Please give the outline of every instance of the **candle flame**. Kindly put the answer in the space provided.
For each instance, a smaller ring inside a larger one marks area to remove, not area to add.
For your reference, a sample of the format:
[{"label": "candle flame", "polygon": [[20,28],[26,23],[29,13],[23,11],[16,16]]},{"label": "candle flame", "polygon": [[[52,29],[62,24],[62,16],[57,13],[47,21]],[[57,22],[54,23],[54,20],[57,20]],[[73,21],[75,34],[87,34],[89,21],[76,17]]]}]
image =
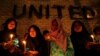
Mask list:
[{"label": "candle flame", "polygon": [[24,40],[22,41],[25,46],[26,42],[26,41]]},{"label": "candle flame", "polygon": [[10,38],[12,39],[14,35],[12,34],[10,34]]},{"label": "candle flame", "polygon": [[91,36],[94,40],[94,35],[92,35]]}]

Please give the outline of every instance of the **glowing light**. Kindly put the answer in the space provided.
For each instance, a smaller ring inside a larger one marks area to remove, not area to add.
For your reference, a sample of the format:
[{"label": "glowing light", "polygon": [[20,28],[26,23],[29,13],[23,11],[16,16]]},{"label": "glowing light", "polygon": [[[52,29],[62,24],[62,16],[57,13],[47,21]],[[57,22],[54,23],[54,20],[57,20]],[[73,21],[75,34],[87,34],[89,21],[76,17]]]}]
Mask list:
[{"label": "glowing light", "polygon": [[26,45],[26,41],[24,40],[22,41],[24,45]]},{"label": "glowing light", "polygon": [[91,35],[92,39],[94,39],[94,35]]},{"label": "glowing light", "polygon": [[91,37],[93,40],[94,43],[94,35],[92,33]]},{"label": "glowing light", "polygon": [[11,41],[14,36],[13,34],[10,34],[10,37]]},{"label": "glowing light", "polygon": [[24,45],[24,53],[26,50],[26,41],[24,39],[22,42]]}]

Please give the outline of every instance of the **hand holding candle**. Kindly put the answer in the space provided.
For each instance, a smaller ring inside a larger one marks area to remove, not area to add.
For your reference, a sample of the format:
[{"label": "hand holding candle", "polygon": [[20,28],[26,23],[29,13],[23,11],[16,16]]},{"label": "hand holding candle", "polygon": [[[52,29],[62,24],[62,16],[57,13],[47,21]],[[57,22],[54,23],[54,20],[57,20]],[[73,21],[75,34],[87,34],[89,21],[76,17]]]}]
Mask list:
[{"label": "hand holding candle", "polygon": [[26,49],[26,41],[24,39],[22,42],[24,46],[24,52]]},{"label": "hand holding candle", "polygon": [[94,43],[94,35],[91,35],[91,36],[93,40]]},{"label": "hand holding candle", "polygon": [[11,42],[14,36],[13,34],[10,34],[10,38]]}]

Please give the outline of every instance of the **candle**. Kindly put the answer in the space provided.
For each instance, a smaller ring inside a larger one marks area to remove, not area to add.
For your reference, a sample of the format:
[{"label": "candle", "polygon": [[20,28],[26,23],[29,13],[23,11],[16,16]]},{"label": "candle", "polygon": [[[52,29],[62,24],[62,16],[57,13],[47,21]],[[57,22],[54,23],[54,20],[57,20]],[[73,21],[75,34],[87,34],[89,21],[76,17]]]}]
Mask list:
[{"label": "candle", "polygon": [[26,51],[26,41],[24,39],[22,42],[24,46],[24,51]]},{"label": "candle", "polygon": [[14,36],[13,34],[10,34],[10,38],[11,42]]},{"label": "candle", "polygon": [[94,35],[91,35],[91,36],[93,40],[94,43]]}]

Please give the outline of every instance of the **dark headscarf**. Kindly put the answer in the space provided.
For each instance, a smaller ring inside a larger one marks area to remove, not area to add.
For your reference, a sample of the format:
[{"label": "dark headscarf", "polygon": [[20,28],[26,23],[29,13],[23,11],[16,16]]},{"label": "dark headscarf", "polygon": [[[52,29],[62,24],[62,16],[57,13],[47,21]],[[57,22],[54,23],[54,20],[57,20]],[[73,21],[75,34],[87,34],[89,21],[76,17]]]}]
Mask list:
[{"label": "dark headscarf", "polygon": [[[80,21],[74,21],[71,28],[71,38],[73,38],[77,39],[78,38],[88,40],[90,39],[90,34],[89,33],[82,22]],[[80,24],[82,27],[82,31],[80,32],[76,32],[74,31],[75,25],[76,23]]]},{"label": "dark headscarf", "polygon": [[71,35],[73,35],[77,33],[77,32],[74,31],[75,25],[77,23],[81,25],[82,27],[82,31],[79,33],[86,35],[90,34],[89,33],[82,22],[80,21],[74,21],[71,28]]}]

